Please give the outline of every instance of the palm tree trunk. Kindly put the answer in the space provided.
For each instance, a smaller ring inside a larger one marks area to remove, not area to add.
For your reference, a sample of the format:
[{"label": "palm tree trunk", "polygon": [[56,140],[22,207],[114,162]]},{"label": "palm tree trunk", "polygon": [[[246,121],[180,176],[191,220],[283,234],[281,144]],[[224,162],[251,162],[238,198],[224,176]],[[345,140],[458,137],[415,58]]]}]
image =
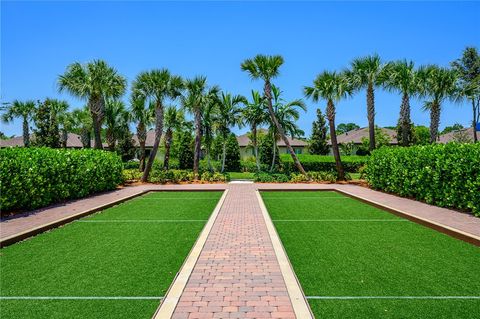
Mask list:
[{"label": "palm tree trunk", "polygon": [[252,127],[252,142],[254,149],[255,157],[256,161],[257,171],[260,171],[260,160],[258,155],[258,151],[257,134],[257,127],[258,126],[254,125]]},{"label": "palm tree trunk", "polygon": [[105,103],[103,97],[99,97],[95,98],[91,98],[89,102],[89,106],[93,122],[94,136],[94,149],[103,149],[101,137],[101,128],[103,119],[104,111],[104,105]]},{"label": "palm tree trunk", "polygon": [[143,172],[145,168],[146,150],[145,152],[146,139],[146,135],[147,135],[145,126],[143,122],[139,122],[137,126],[137,135],[140,147],[140,158],[139,169],[142,173]]},{"label": "palm tree trunk", "polygon": [[107,128],[106,133],[106,138],[108,146],[108,149],[113,152],[115,149],[115,137],[114,132],[112,128]]},{"label": "palm tree trunk", "polygon": [[168,170],[169,168],[170,151],[171,147],[173,133],[171,129],[168,129],[165,136],[165,149],[164,166],[164,170]]},{"label": "palm tree trunk", "polygon": [[272,152],[273,156],[272,157],[272,161],[270,169],[270,172],[273,172],[275,166],[275,162],[277,154],[276,153],[277,149],[277,145],[275,135],[273,138],[273,148]]},{"label": "palm tree trunk", "polygon": [[335,107],[332,100],[327,101],[327,117],[329,121],[330,132],[331,138],[332,150],[334,155],[336,166],[338,176],[338,180],[345,180],[345,175],[343,167],[340,156],[339,147],[337,141],[335,126]]},{"label": "palm tree trunk", "polygon": [[141,179],[142,183],[147,181],[155,159],[159,146],[163,130],[163,126],[164,110],[161,101],[157,101],[155,109],[155,115],[156,119],[155,128],[155,138],[152,150],[150,153],[149,158]]},{"label": "palm tree trunk", "polygon": [[81,140],[83,148],[91,148],[91,141],[90,130],[84,127],[81,130]]},{"label": "palm tree trunk", "polygon": [[222,152],[222,163],[221,172],[223,173],[225,169],[226,152],[226,145],[227,141],[225,140],[228,139],[224,137],[223,142],[222,149],[223,147]]},{"label": "palm tree trunk", "polygon": [[273,109],[272,102],[271,90],[271,86],[270,82],[266,81],[264,88],[264,94],[267,99],[268,108],[272,121],[275,125],[290,154],[297,168],[302,174],[307,175],[303,167],[297,157],[286,136],[282,126],[281,126],[276,117]]},{"label": "palm tree trunk", "polygon": [[432,143],[436,143],[437,139],[439,126],[440,122],[440,105],[437,101],[433,101],[431,106],[430,113],[430,142]]},{"label": "palm tree trunk", "polygon": [[67,130],[64,128],[63,127],[62,132],[61,147],[63,148],[67,148],[68,134]]},{"label": "palm tree trunk", "polygon": [[23,140],[25,148],[30,146],[30,140],[29,129],[28,120],[26,116],[24,116],[23,119]]},{"label": "palm tree trunk", "polygon": [[402,131],[401,132],[402,136],[401,137],[403,146],[408,146],[411,144],[412,138],[411,126],[410,111],[409,97],[407,93],[404,93],[402,97],[402,102],[400,110],[400,123]]},{"label": "palm tree trunk", "polygon": [[375,114],[374,95],[374,91],[373,84],[369,83],[367,90],[367,113],[369,128],[369,150],[371,151],[375,149],[376,148],[375,137]]},{"label": "palm tree trunk", "polygon": [[476,111],[477,113],[477,108],[475,104],[475,99],[472,99],[473,113],[473,128],[474,142],[475,144],[478,140],[477,132],[476,128],[477,116]]},{"label": "palm tree trunk", "polygon": [[195,110],[194,118],[195,124],[195,138],[194,157],[194,161],[193,166],[194,176],[195,180],[198,180],[199,176],[199,164],[201,152],[201,119],[200,106],[198,106]]}]

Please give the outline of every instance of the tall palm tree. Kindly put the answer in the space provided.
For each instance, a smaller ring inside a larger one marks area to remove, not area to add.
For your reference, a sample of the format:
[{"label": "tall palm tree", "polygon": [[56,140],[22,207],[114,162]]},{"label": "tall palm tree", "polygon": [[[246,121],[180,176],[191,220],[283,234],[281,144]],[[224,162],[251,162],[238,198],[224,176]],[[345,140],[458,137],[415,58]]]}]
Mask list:
[{"label": "tall palm tree", "polygon": [[349,78],[352,82],[352,85],[355,90],[366,89],[366,94],[367,114],[369,129],[369,149],[372,150],[375,148],[375,100],[374,96],[375,88],[380,85],[382,81],[381,73],[382,75],[383,64],[378,54],[372,55],[356,59],[351,62],[351,70],[347,72]]},{"label": "tall palm tree", "polygon": [[77,109],[73,110],[71,114],[73,123],[72,130],[80,135],[81,141],[84,148],[91,148],[91,132],[93,128],[92,118],[89,109],[87,105],[82,109]]},{"label": "tall palm tree", "polygon": [[108,65],[105,61],[99,60],[95,60],[85,65],[76,62],[68,66],[64,74],[59,76],[58,83],[60,92],[67,91],[74,96],[88,101],[88,105],[92,118],[95,142],[94,148],[102,149],[101,130],[105,112],[105,104],[107,98],[120,98],[125,92],[127,83],[125,78],[119,74],[114,68]]},{"label": "tall palm tree", "polygon": [[211,152],[212,146],[214,139],[214,132],[217,127],[218,106],[221,98],[217,95],[209,99],[202,109],[202,130],[203,141],[205,145],[205,156],[207,160],[207,165],[210,172],[213,172],[214,170],[211,163]]},{"label": "tall palm tree", "polygon": [[260,160],[258,152],[258,134],[257,130],[259,126],[267,122],[267,117],[265,112],[265,108],[264,101],[259,92],[252,90],[251,93],[252,97],[251,101],[247,101],[246,107],[243,110],[243,121],[250,125],[252,137],[252,143],[256,160],[257,170],[260,171]]},{"label": "tall palm tree", "polygon": [[222,138],[222,161],[221,172],[224,172],[225,167],[226,151],[227,140],[231,130],[229,129],[233,126],[241,126],[242,122],[241,111],[240,104],[246,104],[246,100],[244,96],[238,95],[233,96],[229,93],[222,92],[221,97],[218,104],[218,117],[217,115],[218,130]]},{"label": "tall palm tree", "polygon": [[286,136],[284,131],[275,115],[272,103],[272,85],[271,80],[278,76],[280,67],[284,61],[280,55],[271,56],[263,55],[258,55],[251,59],[245,60],[241,65],[241,69],[249,74],[252,79],[262,79],[264,82],[264,94],[271,120],[275,125],[291,156],[297,168],[303,174],[307,174],[297,157]]},{"label": "tall palm tree", "polygon": [[180,96],[184,85],[181,77],[172,75],[167,69],[157,69],[146,72],[139,73],[132,86],[133,95],[140,99],[149,100],[153,103],[155,111],[155,138],[152,150],[150,153],[149,159],[145,168],[141,181],[146,182],[147,180],[157,153],[163,131],[164,109],[164,100],[168,98],[171,99],[175,99]]},{"label": "tall palm tree", "polygon": [[403,60],[388,63],[384,68],[383,79],[383,84],[386,89],[390,91],[396,91],[402,94],[402,100],[400,109],[399,124],[399,139],[404,147],[412,144],[413,138],[411,115],[410,98],[416,94],[418,90],[417,73],[414,67],[414,63],[411,61]]},{"label": "tall palm tree", "polygon": [[424,105],[424,109],[430,111],[430,139],[431,143],[435,143],[437,141],[439,125],[440,125],[441,104],[446,100],[455,101],[457,74],[452,70],[434,65],[428,65],[420,68],[418,72],[419,82],[419,91],[421,97],[429,99]]},{"label": "tall palm tree", "polygon": [[25,102],[22,102],[18,100],[14,100],[12,103],[8,103],[2,108],[5,112],[2,116],[2,121],[6,123],[11,122],[15,118],[21,118],[23,122],[23,140],[25,148],[30,146],[30,142],[29,123],[32,119],[35,113],[36,107],[35,102],[30,100]]},{"label": "tall palm tree", "polygon": [[113,99],[108,99],[106,105],[105,115],[106,133],[106,139],[109,151],[114,151],[115,149],[116,140],[119,138],[119,134],[122,129],[128,122],[127,114],[126,110],[125,105],[122,101]]},{"label": "tall palm tree", "polygon": [[[292,137],[304,135],[304,133],[296,124],[300,116],[298,108],[306,112],[306,104],[300,99],[294,100],[290,102],[285,102],[281,96],[282,92],[279,88],[272,84],[273,102],[273,107],[275,115],[282,129]],[[273,140],[273,152],[272,161],[270,170],[273,171],[275,166],[276,153],[277,149],[277,142],[281,137],[277,127],[271,122],[269,131]]]},{"label": "tall palm tree", "polygon": [[173,139],[173,135],[174,131],[179,131],[183,129],[186,123],[184,113],[182,110],[178,110],[175,106],[167,106],[164,119],[165,133],[164,143],[165,147],[164,168],[166,170],[170,169],[169,168],[170,151]]},{"label": "tall palm tree", "polygon": [[187,80],[185,84],[186,89],[186,93],[182,98],[182,105],[184,109],[193,114],[194,118],[195,141],[194,154],[194,163],[193,168],[195,179],[198,179],[199,175],[199,165],[201,153],[202,125],[202,114],[204,109],[212,100],[217,99],[220,90],[216,85],[208,89],[206,76],[198,76],[194,78]]},{"label": "tall palm tree", "polygon": [[335,103],[336,103],[352,94],[352,88],[348,80],[344,74],[334,72],[324,71],[323,73],[319,74],[314,81],[313,86],[304,88],[305,95],[310,98],[315,102],[316,102],[322,99],[327,101],[327,106],[326,113],[329,123],[332,148],[335,160],[339,180],[344,180],[345,176],[343,167],[340,156],[335,127]]},{"label": "tall palm tree", "polygon": [[132,120],[136,123],[136,127],[137,135],[138,140],[140,149],[139,160],[139,169],[142,173],[145,169],[146,151],[146,144],[147,132],[148,128],[152,125],[153,121],[154,115],[153,111],[154,107],[146,107],[145,99],[141,97],[137,97],[133,93],[130,100],[130,112]]}]

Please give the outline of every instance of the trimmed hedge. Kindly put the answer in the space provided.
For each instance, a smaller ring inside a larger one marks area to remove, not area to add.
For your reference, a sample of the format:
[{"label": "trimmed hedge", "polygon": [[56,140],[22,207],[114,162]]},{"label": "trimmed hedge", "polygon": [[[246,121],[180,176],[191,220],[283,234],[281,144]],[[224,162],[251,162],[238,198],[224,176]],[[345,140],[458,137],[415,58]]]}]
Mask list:
[{"label": "trimmed hedge", "polygon": [[34,209],[65,200],[84,197],[93,193],[115,189],[122,181],[122,162],[120,156],[110,152],[90,149],[74,150],[43,148],[6,148],[0,150],[0,171],[1,183],[0,188],[1,196],[0,203],[2,212],[15,210]]},{"label": "trimmed hedge", "polygon": [[422,146],[415,146],[407,148],[383,148],[373,151],[365,169],[366,178],[372,188],[396,194],[401,196],[414,198],[439,206],[456,208],[473,212],[476,216],[480,216],[480,143],[472,144],[449,143],[445,145],[441,144]]},{"label": "trimmed hedge", "polygon": [[[300,154],[296,155],[306,171],[332,171],[336,169],[334,156],[316,155]],[[369,157],[363,156],[341,156],[341,160],[343,164],[345,171],[354,173],[359,171],[360,168],[365,165]],[[290,173],[294,172],[298,172],[296,167],[290,154],[281,154],[280,158],[282,167],[284,171]]]}]

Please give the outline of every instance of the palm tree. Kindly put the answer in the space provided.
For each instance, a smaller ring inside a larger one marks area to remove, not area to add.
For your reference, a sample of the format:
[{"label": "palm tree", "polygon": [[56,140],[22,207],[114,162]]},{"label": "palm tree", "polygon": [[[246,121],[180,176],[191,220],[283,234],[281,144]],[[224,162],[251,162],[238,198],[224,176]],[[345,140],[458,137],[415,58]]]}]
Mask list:
[{"label": "palm tree", "polygon": [[90,114],[88,106],[86,106],[82,109],[76,109],[71,112],[73,124],[72,122],[72,130],[80,135],[81,141],[84,148],[91,148],[91,132],[93,128],[92,118]]},{"label": "palm tree", "polygon": [[140,97],[136,97],[133,93],[130,102],[131,103],[130,112],[132,120],[136,123],[137,136],[139,144],[140,149],[139,160],[139,169],[142,173],[145,169],[146,147],[145,149],[147,134],[147,129],[152,125],[153,121],[153,111],[154,107],[146,107],[145,99]]},{"label": "palm tree", "polygon": [[121,100],[108,99],[106,105],[105,115],[106,133],[106,139],[109,151],[114,151],[115,149],[116,140],[119,138],[119,134],[123,127],[129,122],[127,117],[128,113],[126,112],[125,105]]},{"label": "palm tree", "polygon": [[164,109],[164,100],[168,98],[175,99],[180,96],[183,88],[183,80],[178,76],[171,75],[171,73],[166,69],[155,70],[140,73],[137,77],[132,86],[132,90],[135,97],[140,99],[149,100],[153,103],[155,111],[155,138],[153,147],[150,153],[149,159],[144,171],[141,181],[146,182],[147,180],[157,153],[163,131]]},{"label": "palm tree", "polygon": [[205,145],[205,154],[209,171],[213,172],[214,170],[211,164],[211,150],[214,139],[214,132],[217,126],[218,106],[220,99],[217,94],[207,101],[208,102],[202,109],[202,131],[203,141]]},{"label": "palm tree", "polygon": [[184,114],[182,110],[178,110],[175,106],[167,106],[164,119],[165,132],[165,136],[164,141],[165,146],[164,169],[168,171],[169,167],[170,151],[173,139],[173,135],[174,131],[180,131],[184,127],[186,123]]},{"label": "palm tree", "polygon": [[222,92],[221,97],[218,104],[218,117],[217,115],[218,130],[222,138],[222,161],[221,172],[224,172],[225,167],[226,151],[227,140],[230,133],[230,127],[235,126],[241,126],[242,122],[240,104],[246,104],[246,100],[244,96],[238,95],[233,96],[229,93]]},{"label": "palm tree", "polygon": [[403,61],[390,62],[385,66],[383,76],[383,84],[386,89],[392,91],[396,91],[402,94],[402,101],[400,109],[399,124],[399,139],[404,147],[411,145],[413,138],[412,125],[411,118],[410,97],[414,96],[418,91],[417,74],[412,61],[403,60]]},{"label": "palm tree", "polygon": [[322,99],[327,101],[327,105],[326,114],[329,121],[330,132],[332,148],[335,160],[339,180],[344,180],[345,176],[343,167],[340,156],[335,127],[335,103],[336,103],[352,94],[352,89],[345,75],[334,72],[325,71],[318,75],[314,82],[312,87],[305,87],[304,90],[305,95],[310,98],[315,102],[316,102]]},{"label": "palm tree", "polygon": [[71,130],[73,123],[71,115],[68,111],[69,106],[67,102],[62,100],[50,99],[50,105],[53,115],[57,120],[60,125],[60,141],[61,147],[65,148],[67,147],[68,133]]},{"label": "palm tree", "polygon": [[259,92],[251,90],[252,100],[247,102],[246,106],[243,110],[243,120],[249,125],[250,125],[252,137],[252,143],[256,160],[257,170],[260,171],[260,160],[258,152],[258,134],[257,130],[259,126],[267,122],[267,118],[265,112],[265,108],[264,101],[261,96]]},{"label": "palm tree", "polygon": [[355,90],[366,89],[366,93],[367,115],[369,127],[369,149],[372,150],[375,148],[375,104],[374,95],[375,87],[381,85],[383,64],[380,58],[377,54],[366,56],[367,57],[358,58],[352,61],[351,66],[351,71],[346,71],[353,87]]},{"label": "palm tree", "polygon": [[182,105],[184,109],[193,114],[194,118],[195,139],[194,156],[194,163],[193,168],[195,179],[198,179],[199,169],[199,164],[201,153],[202,125],[202,115],[204,108],[212,102],[212,100],[218,99],[218,95],[220,90],[216,85],[208,89],[206,76],[198,76],[194,78],[187,80],[185,84],[186,90],[186,95],[182,97]]},{"label": "palm tree", "polygon": [[23,140],[25,148],[30,146],[30,142],[29,123],[35,114],[36,106],[35,102],[30,100],[25,102],[15,100],[11,103],[8,103],[1,109],[6,111],[2,116],[2,121],[6,123],[13,121],[14,118],[22,118],[23,122]]},{"label": "palm tree", "polygon": [[429,99],[424,105],[424,109],[430,111],[430,139],[431,143],[435,143],[437,140],[440,121],[441,105],[446,99],[454,101],[457,93],[456,90],[457,73],[452,70],[434,65],[428,65],[420,68],[418,72],[419,82],[419,88],[420,96]]},{"label": "palm tree", "polygon": [[249,74],[252,79],[262,79],[264,82],[264,97],[266,101],[271,120],[276,126],[280,136],[286,145],[288,150],[289,151],[296,166],[301,173],[305,175],[306,173],[303,167],[299,161],[288,140],[283,129],[275,116],[275,115],[272,103],[272,87],[271,80],[277,76],[278,76],[280,67],[284,61],[282,57],[278,55],[272,56],[258,55],[251,59],[245,60],[241,65],[241,69]]},{"label": "palm tree", "polygon": [[[304,135],[304,131],[300,130],[296,123],[300,116],[298,109],[299,108],[306,112],[306,104],[300,99],[295,100],[287,103],[281,98],[282,91],[276,86],[272,85],[273,101],[273,107],[275,115],[282,129],[292,137]],[[272,123],[270,123],[270,130],[269,130],[273,140],[273,152],[272,162],[270,170],[273,171],[275,166],[276,153],[277,149],[277,142],[281,137],[277,127]]]},{"label": "palm tree", "polygon": [[95,60],[85,65],[76,62],[68,66],[64,74],[59,76],[58,84],[60,92],[67,91],[74,96],[88,101],[88,105],[92,118],[95,142],[94,148],[102,149],[101,130],[105,112],[105,104],[107,98],[118,98],[122,96],[126,89],[126,79],[120,75],[114,68],[109,66],[105,61],[99,60]]}]

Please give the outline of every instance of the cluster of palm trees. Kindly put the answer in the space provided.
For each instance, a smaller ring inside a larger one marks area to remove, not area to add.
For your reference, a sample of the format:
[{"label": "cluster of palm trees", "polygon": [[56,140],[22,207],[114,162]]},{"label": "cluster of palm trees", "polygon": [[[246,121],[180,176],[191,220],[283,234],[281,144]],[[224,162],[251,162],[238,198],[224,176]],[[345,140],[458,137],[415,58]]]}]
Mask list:
[{"label": "cluster of palm trees", "polygon": [[[131,85],[130,108],[119,99],[126,93],[127,80],[103,60],[95,60],[86,64],[74,63],[68,66],[64,74],[58,77],[59,92],[67,91],[72,95],[86,101],[86,108],[72,111],[70,117],[64,115],[65,123],[71,121],[81,132],[83,145],[90,144],[89,131],[94,130],[94,148],[102,149],[102,125],[106,124],[105,134],[108,148],[113,150],[118,136],[116,132],[127,129],[131,122],[135,122],[140,150],[140,165],[143,172],[142,181],[147,180],[164,133],[165,153],[164,167],[168,170],[172,140],[175,132],[194,127],[194,175],[198,177],[200,158],[203,150],[209,164],[212,144],[215,134],[223,139],[222,171],[225,166],[225,143],[232,127],[247,125],[251,131],[251,138],[258,170],[260,170],[258,139],[258,128],[267,123],[273,142],[273,155],[271,169],[275,164],[276,141],[282,139],[296,166],[301,173],[306,174],[286,135],[299,136],[304,134],[296,125],[300,110],[306,110],[305,103],[300,99],[288,102],[283,99],[281,90],[272,83],[279,74],[284,60],[280,55],[258,55],[241,63],[241,70],[245,72],[254,80],[263,80],[263,93],[252,90],[250,99],[224,92],[216,85],[209,85],[206,77],[201,75],[187,80],[164,69],[156,69],[139,73]],[[345,179],[335,129],[336,104],[361,90],[365,90],[369,133],[369,150],[375,149],[375,90],[379,88],[400,93],[401,99],[398,125],[400,145],[409,146],[412,142],[412,128],[410,98],[417,97],[425,100],[424,109],[429,110],[431,115],[430,134],[432,143],[437,140],[441,108],[444,100],[472,99],[474,114],[478,107],[479,85],[465,85],[465,81],[459,81],[460,62],[451,69],[431,65],[415,68],[414,63],[406,60],[383,62],[377,54],[353,60],[349,68],[340,72],[323,70],[313,81],[313,85],[304,87],[304,96],[316,102],[322,100],[326,101],[326,114],[330,130],[332,149],[336,162],[339,179]],[[18,116],[23,118],[25,146],[28,146],[28,122],[35,104],[31,101],[23,103],[15,101],[4,115],[4,121]],[[153,147],[147,161],[145,147],[147,131],[153,125],[156,131]],[[193,124],[185,120],[185,111],[193,116]],[[479,83],[478,78],[471,83]],[[479,57],[475,50],[473,56]],[[65,132],[69,126],[65,124]]]},{"label": "cluster of palm trees", "polygon": [[304,95],[314,101],[324,100],[327,104],[326,115],[329,123],[332,149],[335,158],[339,179],[344,179],[344,172],[340,158],[340,154],[335,131],[335,118],[336,106],[341,100],[351,96],[360,90],[365,89],[366,95],[367,116],[369,129],[369,150],[375,149],[375,89],[381,88],[401,94],[401,100],[398,125],[398,138],[400,145],[407,146],[412,145],[413,133],[413,124],[410,117],[411,109],[410,100],[413,96],[425,101],[422,109],[430,111],[430,143],[435,143],[438,138],[441,111],[443,102],[447,100],[456,102],[467,99],[472,101],[473,107],[473,124],[478,121],[478,112],[480,97],[480,59],[475,49],[467,47],[466,51],[474,51],[472,60],[476,61],[472,68],[476,68],[476,78],[472,78],[470,82],[466,83],[458,69],[463,65],[459,60],[452,63],[453,68],[440,67],[435,65],[428,65],[415,68],[413,61],[404,60],[389,62],[383,62],[377,54],[355,59],[351,63],[349,68],[340,72],[332,71],[324,71],[317,76],[312,85],[304,88]]}]

